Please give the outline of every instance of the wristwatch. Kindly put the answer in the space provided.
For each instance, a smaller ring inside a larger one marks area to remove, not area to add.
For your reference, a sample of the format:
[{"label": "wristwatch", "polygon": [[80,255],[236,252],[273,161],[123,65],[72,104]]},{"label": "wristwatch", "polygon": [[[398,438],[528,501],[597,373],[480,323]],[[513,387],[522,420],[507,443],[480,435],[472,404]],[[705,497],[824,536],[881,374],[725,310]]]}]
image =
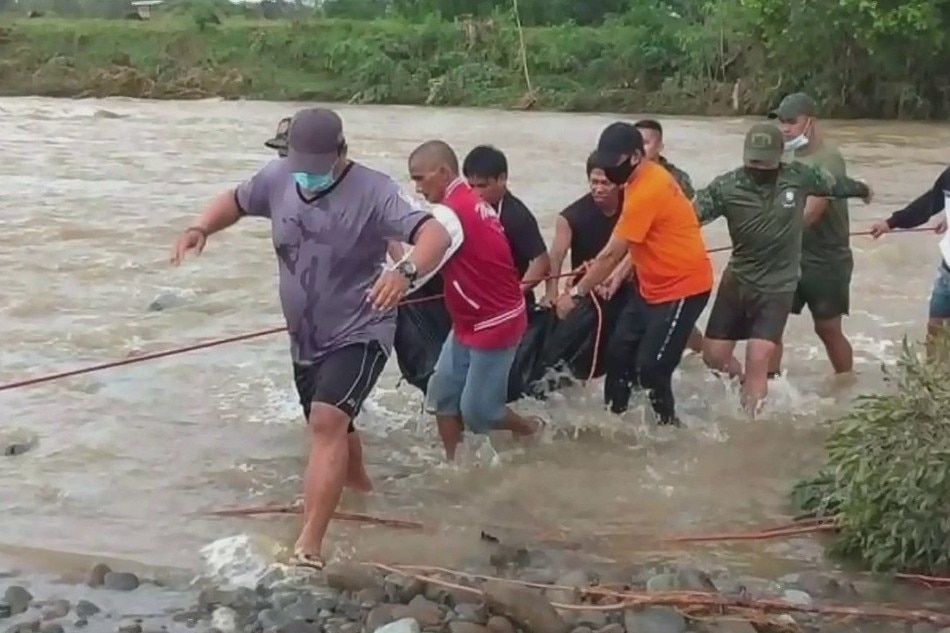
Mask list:
[{"label": "wristwatch", "polygon": [[409,260],[404,260],[395,267],[395,270],[407,278],[410,283],[414,282],[418,275],[418,270],[416,264]]}]

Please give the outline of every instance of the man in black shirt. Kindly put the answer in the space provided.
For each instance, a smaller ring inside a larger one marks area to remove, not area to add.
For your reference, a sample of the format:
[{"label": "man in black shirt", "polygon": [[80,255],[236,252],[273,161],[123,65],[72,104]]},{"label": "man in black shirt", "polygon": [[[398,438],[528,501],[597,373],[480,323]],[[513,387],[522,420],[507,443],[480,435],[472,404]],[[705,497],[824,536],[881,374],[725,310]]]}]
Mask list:
[{"label": "man in black shirt", "polygon": [[463,174],[469,183],[497,212],[509,242],[516,267],[520,275],[529,305],[535,302],[533,289],[550,274],[550,260],[536,218],[521,200],[512,194],[507,188],[508,166],[506,156],[494,146],[480,145],[471,150],[463,162]]},{"label": "man in black shirt", "polygon": [[930,299],[927,331],[928,351],[930,355],[934,355],[933,341],[935,336],[946,331],[950,318],[950,234],[947,234],[947,221],[950,214],[950,166],[940,174],[931,190],[925,192],[905,207],[891,214],[889,218],[876,222],[871,228],[871,235],[876,239],[894,229],[906,229],[915,228],[927,222],[931,217],[943,212],[944,216],[940,218],[934,227],[935,232],[943,235],[940,244],[941,258]]},{"label": "man in black shirt", "polygon": [[[590,191],[573,202],[557,216],[554,239],[550,252],[551,276],[561,275],[564,260],[570,250],[572,270],[595,258],[608,242],[619,217],[621,206],[621,189],[608,180],[602,169],[594,168],[592,160],[588,158],[586,169]],[[546,282],[545,303],[553,303],[559,294],[560,279],[550,279]],[[603,295],[603,287],[598,294]]]}]

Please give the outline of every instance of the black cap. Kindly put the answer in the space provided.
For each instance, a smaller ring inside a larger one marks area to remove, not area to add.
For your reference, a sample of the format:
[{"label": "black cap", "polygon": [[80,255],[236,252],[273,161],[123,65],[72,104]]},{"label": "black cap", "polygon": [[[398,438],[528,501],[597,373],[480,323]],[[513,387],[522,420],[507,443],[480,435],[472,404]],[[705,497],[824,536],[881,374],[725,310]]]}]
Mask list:
[{"label": "black cap", "polygon": [[598,142],[595,163],[606,166],[614,166],[620,163],[622,156],[631,156],[636,152],[644,153],[644,142],[641,132],[632,124],[618,121],[607,126],[600,135]]}]

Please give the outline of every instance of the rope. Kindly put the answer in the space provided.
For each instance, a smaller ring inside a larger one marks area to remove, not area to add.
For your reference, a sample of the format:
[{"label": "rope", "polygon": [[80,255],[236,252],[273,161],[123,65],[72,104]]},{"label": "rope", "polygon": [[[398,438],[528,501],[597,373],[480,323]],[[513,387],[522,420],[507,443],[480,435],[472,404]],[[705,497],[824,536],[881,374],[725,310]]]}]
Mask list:
[{"label": "rope", "polygon": [[[207,341],[161,351],[135,355],[124,359],[104,362],[77,369],[43,375],[24,379],[0,385],[0,392],[18,388],[51,382],[66,378],[98,372],[104,370],[182,354],[223,345],[255,339],[286,331],[285,326],[264,329],[228,337],[218,338]],[[603,309],[594,292],[591,295],[597,314],[597,333],[589,378],[593,377],[600,348],[600,335],[603,324]],[[397,305],[402,306],[411,305],[442,298],[443,294],[404,300]],[[583,271],[582,267],[566,273],[545,277],[541,281],[571,277]],[[895,233],[924,232],[933,232],[933,229],[924,227],[891,231]],[[706,250],[710,254],[729,251],[733,246],[725,246]],[[850,237],[871,235],[869,230],[850,233]]]}]

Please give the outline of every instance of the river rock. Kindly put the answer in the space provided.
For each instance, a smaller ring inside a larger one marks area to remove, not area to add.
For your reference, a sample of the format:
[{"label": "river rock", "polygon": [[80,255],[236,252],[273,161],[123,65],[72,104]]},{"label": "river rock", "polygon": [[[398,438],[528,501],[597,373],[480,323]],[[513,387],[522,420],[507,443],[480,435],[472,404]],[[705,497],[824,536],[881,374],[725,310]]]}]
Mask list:
[{"label": "river rock", "polygon": [[485,626],[470,622],[462,621],[451,621],[448,626],[449,633],[491,633],[489,629]]},{"label": "river rock", "polygon": [[786,589],[782,595],[782,599],[787,602],[797,606],[807,606],[811,605],[813,601],[811,596],[807,593],[803,591],[792,589]]},{"label": "river rock", "polygon": [[570,633],[593,633],[593,631],[590,627],[581,625],[583,626],[578,626],[572,629]]},{"label": "river rock", "polygon": [[393,613],[394,605],[388,604],[379,604],[370,610],[366,619],[366,629],[368,633],[373,633],[378,629],[392,622],[396,619]]},{"label": "river rock", "polygon": [[595,633],[626,633],[622,624],[616,623],[611,623],[597,630]]},{"label": "river rock", "polygon": [[415,620],[419,626],[424,628],[438,625],[444,620],[444,614],[442,608],[437,604],[422,596],[417,596],[404,606],[400,605],[393,608],[393,617],[397,620],[410,618]]},{"label": "river rock", "polygon": [[325,600],[321,600],[318,596],[310,593],[304,593],[299,595],[295,601],[283,609],[285,616],[290,619],[317,620],[325,609],[327,605]]},{"label": "river rock", "polygon": [[422,633],[418,622],[412,618],[402,618],[377,629],[376,633]]},{"label": "river rock", "polygon": [[7,629],[7,633],[36,633],[40,630],[41,622],[39,619],[31,619],[15,624]]},{"label": "river rock", "polygon": [[322,633],[322,626],[318,623],[298,619],[287,623],[278,628],[276,633]]},{"label": "river rock", "polygon": [[127,572],[110,572],[105,575],[103,585],[106,589],[125,592],[132,591],[138,588],[141,583],[135,574]]},{"label": "river rock", "polygon": [[514,625],[506,617],[500,616],[490,616],[485,626],[493,633],[515,633]]},{"label": "river rock", "polygon": [[83,618],[87,618],[100,612],[101,610],[97,605],[87,600],[80,600],[76,603],[75,610],[77,615]]},{"label": "river rock", "polygon": [[424,582],[415,578],[411,578],[397,574],[391,574],[385,578],[384,585],[384,590],[389,601],[404,604],[408,602],[425,591],[426,587]]},{"label": "river rock", "polygon": [[723,620],[707,626],[709,633],[760,633],[750,622],[738,620]]},{"label": "river rock", "polygon": [[379,586],[378,577],[369,567],[356,563],[338,562],[327,565],[324,570],[324,577],[328,586],[337,590],[357,592],[367,588],[374,588]]},{"label": "river rock", "polygon": [[56,622],[44,622],[40,627],[38,633],[64,633],[64,627],[60,624]]},{"label": "river rock", "polygon": [[26,442],[14,442],[3,446],[2,455],[10,457],[22,455],[30,450],[33,446],[33,444]]},{"label": "river rock", "polygon": [[94,565],[87,575],[86,584],[91,587],[99,587],[103,585],[105,577],[108,574],[112,571],[110,567],[102,562],[98,564]]},{"label": "river rock", "polygon": [[360,590],[356,596],[356,601],[360,603],[361,606],[368,609],[377,604],[385,601],[386,597],[384,590],[380,587],[373,587]]},{"label": "river rock", "polygon": [[287,623],[290,620],[284,615],[283,611],[279,611],[275,609],[269,608],[260,611],[257,615],[257,622],[263,630],[267,631],[278,628]]},{"label": "river rock", "polygon": [[850,582],[842,581],[828,574],[810,571],[797,574],[790,574],[780,579],[782,583],[804,591],[813,596],[833,598],[845,595],[853,595],[857,593],[854,587]]},{"label": "river rock", "polygon": [[62,599],[58,600],[54,600],[46,604],[41,611],[43,620],[53,620],[65,617],[71,611],[71,603],[67,600]]},{"label": "river rock", "polygon": [[456,619],[460,621],[469,622],[481,625],[485,625],[488,620],[487,604],[483,603],[467,603],[456,605],[454,609]]},{"label": "river rock", "polygon": [[[261,598],[257,591],[244,587],[232,590],[223,589],[215,587],[210,587],[202,590],[198,597],[198,605],[208,611],[212,611],[219,606],[229,607],[237,611],[248,611],[256,608]],[[292,599],[297,600],[295,591]]]},{"label": "river rock", "polygon": [[3,601],[8,604],[12,615],[17,615],[27,611],[33,599],[32,594],[22,586],[16,585],[12,585],[5,590]]},{"label": "river rock", "polygon": [[148,307],[148,311],[162,311],[166,309],[175,307],[182,305],[186,302],[184,297],[174,293],[166,292],[160,294],[155,297]]},{"label": "river rock", "polygon": [[687,623],[684,617],[678,612],[668,607],[661,607],[653,606],[639,611],[627,610],[624,615],[624,625],[627,633],[684,633],[687,628]]},{"label": "river rock", "polygon": [[574,621],[577,626],[585,626],[595,630],[599,630],[608,625],[608,617],[606,613],[602,611],[585,611],[577,613]]},{"label": "river rock", "polygon": [[363,627],[359,623],[355,622],[348,622],[340,626],[339,633],[361,633]]},{"label": "river rock", "polygon": [[123,621],[118,625],[117,629],[117,633],[142,633],[142,627],[140,622],[136,621]]},{"label": "river rock", "polygon": [[527,633],[566,633],[567,626],[561,617],[547,599],[538,592],[528,588],[499,581],[489,581],[482,587],[489,608],[492,612],[505,616]]}]

